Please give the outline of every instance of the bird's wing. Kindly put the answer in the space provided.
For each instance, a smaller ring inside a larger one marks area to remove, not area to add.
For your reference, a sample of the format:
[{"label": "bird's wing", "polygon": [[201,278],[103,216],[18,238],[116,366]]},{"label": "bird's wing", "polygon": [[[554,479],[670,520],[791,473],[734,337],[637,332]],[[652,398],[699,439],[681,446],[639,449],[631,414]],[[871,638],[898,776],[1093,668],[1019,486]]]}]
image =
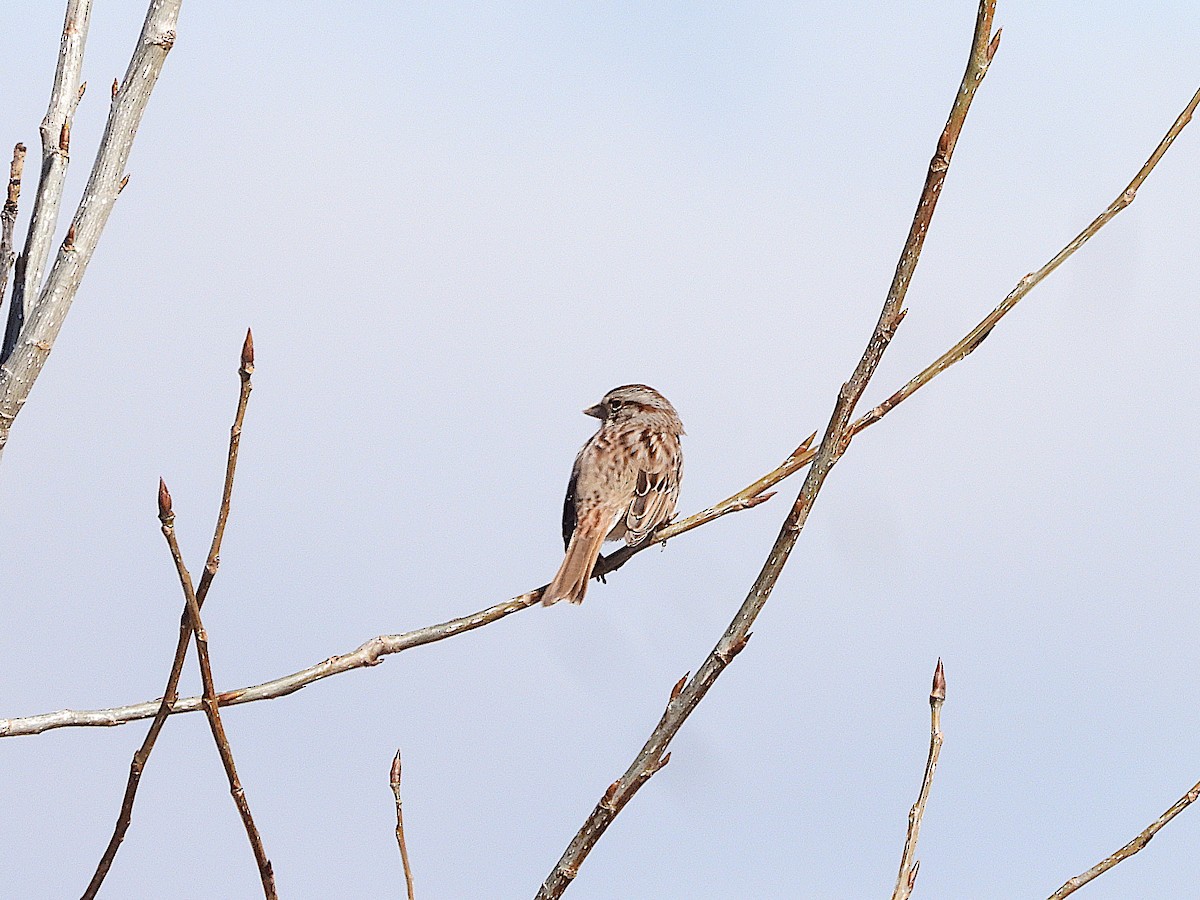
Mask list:
[{"label": "bird's wing", "polygon": [[625,541],[631,545],[639,543],[651,534],[674,510],[678,489],[678,483],[673,473],[665,471],[649,472],[643,470],[638,473],[634,494],[625,517],[626,532]]},{"label": "bird's wing", "polygon": [[579,465],[578,459],[572,469],[564,501],[562,517],[562,528],[564,547],[569,545],[577,523],[576,496],[576,490],[579,474]]}]

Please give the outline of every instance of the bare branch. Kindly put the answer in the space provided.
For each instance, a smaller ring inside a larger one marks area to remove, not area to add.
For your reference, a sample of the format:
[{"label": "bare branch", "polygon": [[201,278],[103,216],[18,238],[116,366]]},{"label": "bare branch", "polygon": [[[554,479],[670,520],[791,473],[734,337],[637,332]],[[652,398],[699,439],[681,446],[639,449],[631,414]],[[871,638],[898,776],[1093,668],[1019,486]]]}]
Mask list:
[{"label": "bare branch", "polygon": [[[278,698],[331,675],[379,663],[381,657],[443,639],[478,628],[536,604],[542,588],[538,588],[473,614],[400,634],[380,635],[366,642],[355,650],[274,680],[226,692],[218,698],[222,706]],[[1141,185],[1189,121],[1200,102],[1198,90],[1121,197],[1077,236],[1046,265],[1022,279],[1006,299],[963,338],[882,403],[854,421],[849,430],[852,436],[871,426],[952,365],[966,358],[1025,295],[1129,203],[1120,203]],[[728,514],[755,506],[770,498],[769,489],[811,463],[817,452],[810,448],[811,437],[777,468],[724,501],[657,531],[652,540],[630,548],[622,548],[597,562],[595,575],[609,574],[639,552]],[[0,720],[0,738],[30,735],[61,727],[108,727],[153,717],[160,703],[147,702],[97,710],[65,710]],[[190,697],[175,703],[173,713],[200,711],[200,697]]]},{"label": "bare branch", "polygon": [[0,213],[0,309],[2,309],[10,271],[14,260],[14,230],[26,151],[24,144],[18,143],[14,148],[5,202]]},{"label": "bare branch", "polygon": [[[174,708],[178,687],[192,632],[190,616],[185,609],[181,620],[179,634],[171,669],[161,701],[151,705],[154,719],[141,745],[133,757],[119,815],[108,845],[83,896],[84,900],[94,898],[108,873],[131,822],[133,807],[141,776],[158,736]],[[228,451],[223,495],[208,561],[196,594],[197,606],[202,606],[211,586],[227,519],[240,442],[240,435],[251,389],[250,374],[253,369],[252,351],[248,366],[244,349],[240,370],[241,388]],[[170,496],[160,481],[159,510],[161,515],[170,509]]]},{"label": "bare branch", "polygon": [[907,831],[898,877],[893,894],[893,900],[909,900],[918,874],[919,862],[915,860],[915,856],[921,823],[930,792],[943,740],[940,724],[941,709],[946,697],[946,684],[942,662],[939,657],[935,671],[929,700],[931,709],[931,728],[930,745],[923,779],[918,799],[909,812]]},{"label": "bare branch", "polygon": [[[487,625],[538,603],[544,586],[472,614],[399,634],[379,635],[367,641],[355,650],[323,661],[300,671],[257,685],[224,692],[217,697],[220,706],[225,706],[283,697],[319,680],[351,670],[378,665],[383,657],[448,638]],[[594,574],[598,576],[612,571],[637,553],[728,514],[757,506],[769,498],[761,493],[764,483],[773,484],[797,470],[794,453],[776,470],[720,503],[656,532],[653,539],[598,561]],[[107,727],[120,725],[154,716],[161,706],[157,700],[100,710],[66,710],[21,718],[0,719],[0,737],[34,734],[61,727],[98,726]],[[188,697],[172,704],[171,713],[195,712],[202,708],[201,697]],[[200,595],[207,584],[202,577]],[[805,444],[796,452],[804,452]]]},{"label": "bare branch", "polygon": [[396,815],[396,835],[406,882],[408,900],[415,900],[414,888],[405,838],[403,821],[401,791],[401,776],[402,770],[400,749],[395,754],[390,773],[390,784],[395,799]]},{"label": "bare branch", "polygon": [[828,474],[846,450],[852,435],[850,423],[854,409],[905,313],[902,308],[965,116],[996,49],[996,39],[991,35],[995,0],[980,0],[968,64],[931,163],[917,208],[878,322],[853,373],[839,392],[830,421],[798,496],[758,576],[737,614],[695,675],[682,689],[674,691],[660,722],[623,776],[608,790],[566,848],[536,895],[538,900],[559,898],[577,875],[580,866],[609,825],[651,775],[664,765],[669,743],[735,655],[747,645],[752,624],[767,601],[800,534]]},{"label": "bare branch", "polygon": [[236,770],[236,766],[219,711],[208,649],[207,635],[200,616],[200,607],[190,574],[185,565],[174,530],[174,516],[171,505],[171,499],[164,482],[160,478],[160,521],[186,598],[187,612],[195,639],[203,689],[203,706],[229,783],[230,791],[240,814],[258,865],[265,897],[269,900],[277,900],[272,867],[264,848]]},{"label": "bare branch", "polygon": [[1197,783],[1159,817],[1127,844],[1088,870],[1070,879],[1051,895],[1049,900],[1061,900],[1119,863],[1142,850],[1158,832],[1177,815],[1200,798],[1200,783]]},{"label": "bare branch", "polygon": [[[9,336],[16,342],[0,367],[0,453],[6,444],[11,426],[26,400],[62,326],[116,200],[137,129],[155,83],[175,38],[175,27],[182,0],[152,0],[122,85],[112,105],[90,176],[72,223],[73,240],[60,248],[45,283],[31,305],[34,283],[28,268],[37,262],[31,254],[20,282],[32,289],[22,297],[27,318],[18,334]],[[68,112],[78,100],[78,90],[64,86]],[[89,8],[89,0],[69,0],[68,21],[72,10]],[[78,51],[82,55],[83,33],[77,30]],[[61,143],[63,131],[60,123],[53,135]],[[39,216],[35,201],[34,218]],[[41,218],[47,220],[49,210]]]},{"label": "bare branch", "polygon": [[9,358],[35,302],[57,225],[69,158],[69,140],[71,120],[83,92],[80,83],[86,39],[90,20],[91,0],[68,0],[56,71],[47,113],[40,126],[42,150],[42,166],[23,252],[17,266],[12,303],[10,307],[3,342],[0,346],[0,364]]}]

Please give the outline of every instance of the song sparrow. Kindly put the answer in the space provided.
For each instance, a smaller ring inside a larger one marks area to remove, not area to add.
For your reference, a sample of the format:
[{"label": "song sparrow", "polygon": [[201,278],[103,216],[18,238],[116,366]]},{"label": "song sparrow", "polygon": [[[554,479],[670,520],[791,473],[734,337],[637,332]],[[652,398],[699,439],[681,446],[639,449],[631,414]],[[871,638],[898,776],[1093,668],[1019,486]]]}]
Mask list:
[{"label": "song sparrow", "polygon": [[682,473],[681,422],[673,406],[655,389],[633,383],[610,390],[598,404],[583,411],[603,422],[576,457],[564,502],[562,530],[567,553],[560,568],[541,600],[547,606],[564,599],[580,604],[604,540],[623,540],[632,546],[646,539],[674,513]]}]

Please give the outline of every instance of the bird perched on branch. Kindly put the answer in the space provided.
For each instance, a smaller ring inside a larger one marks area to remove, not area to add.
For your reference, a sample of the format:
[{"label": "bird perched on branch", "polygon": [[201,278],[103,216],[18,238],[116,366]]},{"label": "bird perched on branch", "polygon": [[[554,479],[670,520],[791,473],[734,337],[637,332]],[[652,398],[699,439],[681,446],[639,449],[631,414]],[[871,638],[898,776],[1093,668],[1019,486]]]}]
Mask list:
[{"label": "bird perched on branch", "polygon": [[563,508],[563,535],[567,550],[562,564],[541,600],[547,606],[564,599],[581,604],[604,540],[623,540],[631,546],[642,542],[673,516],[682,475],[681,422],[673,406],[655,389],[633,383],[610,390],[599,403],[583,411],[601,420],[601,426],[576,456]]}]

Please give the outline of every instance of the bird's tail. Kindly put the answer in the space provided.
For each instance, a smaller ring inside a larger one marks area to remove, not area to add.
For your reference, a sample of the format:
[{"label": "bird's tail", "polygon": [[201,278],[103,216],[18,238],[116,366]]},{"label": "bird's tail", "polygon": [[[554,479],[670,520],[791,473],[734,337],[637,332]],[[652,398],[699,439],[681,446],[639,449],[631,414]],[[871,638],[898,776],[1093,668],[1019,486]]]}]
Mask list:
[{"label": "bird's tail", "polygon": [[583,601],[591,574],[599,554],[605,535],[602,523],[587,527],[581,522],[572,535],[563,561],[556,575],[543,593],[542,604],[548,606],[565,599],[577,605]]}]

